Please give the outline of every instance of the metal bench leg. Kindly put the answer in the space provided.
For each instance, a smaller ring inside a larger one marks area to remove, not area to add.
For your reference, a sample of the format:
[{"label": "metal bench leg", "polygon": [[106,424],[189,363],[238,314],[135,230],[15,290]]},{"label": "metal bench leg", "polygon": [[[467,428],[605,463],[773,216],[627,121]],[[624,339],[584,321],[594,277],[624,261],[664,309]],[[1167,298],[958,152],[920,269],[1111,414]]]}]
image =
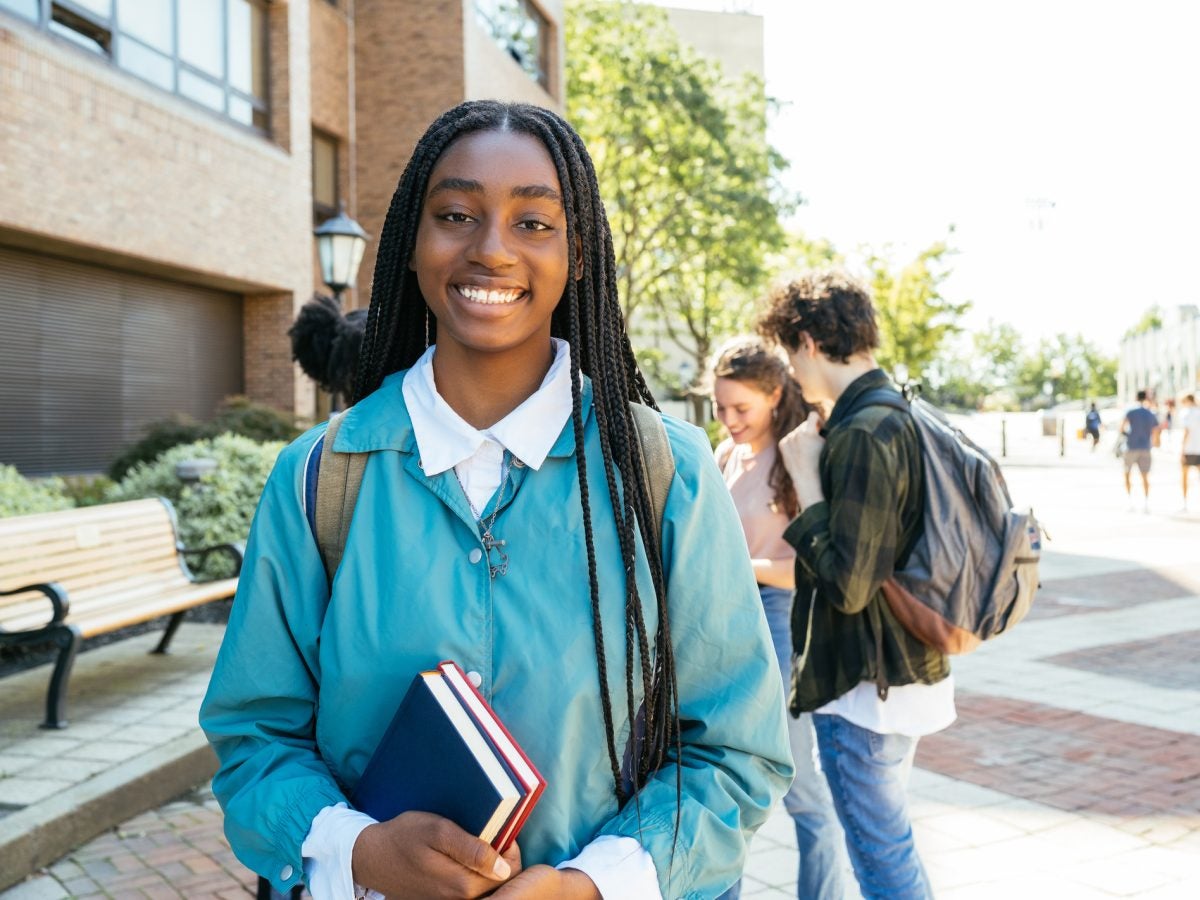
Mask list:
[{"label": "metal bench leg", "polygon": [[286,898],[272,887],[269,882],[265,878],[259,877],[257,884],[256,900],[301,900],[303,888],[299,885],[293,888],[288,894]]},{"label": "metal bench leg", "polygon": [[48,691],[46,705],[46,720],[39,726],[44,729],[61,729],[66,727],[67,723],[64,717],[66,702],[66,690],[69,677],[81,640],[80,634],[75,626],[64,626],[54,631],[51,641],[60,648]]},{"label": "metal bench leg", "polygon": [[167,653],[167,648],[184,617],[185,613],[183,610],[172,615],[167,625],[161,640],[152,652],[154,654],[163,654]]}]

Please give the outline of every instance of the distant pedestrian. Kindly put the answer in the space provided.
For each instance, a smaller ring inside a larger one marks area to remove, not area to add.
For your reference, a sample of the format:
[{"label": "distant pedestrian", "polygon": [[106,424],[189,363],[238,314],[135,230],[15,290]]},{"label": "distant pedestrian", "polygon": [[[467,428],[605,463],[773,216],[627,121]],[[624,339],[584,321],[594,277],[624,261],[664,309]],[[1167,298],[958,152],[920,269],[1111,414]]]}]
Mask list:
[{"label": "distant pedestrian", "polygon": [[779,449],[794,485],[801,512],[784,534],[797,552],[797,596],[792,620],[796,661],[791,713],[812,712],[821,761],[846,837],[851,860],[864,897],[894,900],[923,900],[932,894],[915,846],[905,790],[919,738],[947,727],[956,718],[949,658],[913,637],[896,621],[880,590],[915,543],[923,528],[923,476],[921,451],[912,417],[900,409],[859,403],[867,392],[892,386],[872,356],[880,337],[868,290],[837,270],[808,274],[774,293],[758,330],[788,350],[793,373],[807,401],[831,410],[823,429],[815,415],[781,441]]},{"label": "distant pedestrian", "polygon": [[[742,524],[786,693],[790,687],[792,651],[791,616],[795,583],[795,552],[782,535],[798,511],[794,487],[776,447],[780,439],[805,421],[810,411],[797,384],[789,376],[787,359],[757,338],[737,338],[719,351],[713,370],[713,396],[716,415],[730,435],[716,449],[715,457],[731,493]],[[817,761],[811,714],[788,719],[790,745],[797,772],[783,803],[795,826],[798,850],[797,895],[804,900],[841,900],[844,896],[845,839],[828,788]],[[725,900],[738,897],[740,884],[725,895]]]},{"label": "distant pedestrian", "polygon": [[1183,511],[1187,511],[1188,483],[1189,469],[1195,469],[1200,473],[1200,410],[1193,394],[1188,394],[1182,399],[1181,420],[1183,431],[1182,451],[1181,455],[1182,477]]},{"label": "distant pedestrian", "polygon": [[1090,437],[1092,442],[1091,448],[1094,453],[1100,439],[1101,416],[1096,407],[1095,403],[1092,403],[1085,417],[1085,433]]},{"label": "distant pedestrian", "polygon": [[[1160,430],[1159,435],[1163,446],[1170,447],[1175,419],[1175,400],[1169,397],[1163,404],[1163,410],[1160,416]],[[1155,446],[1159,446],[1159,442],[1155,442]]]},{"label": "distant pedestrian", "polygon": [[1131,511],[1133,507],[1131,472],[1136,465],[1140,472],[1143,488],[1143,512],[1149,512],[1149,474],[1152,462],[1151,450],[1155,443],[1159,428],[1158,418],[1149,407],[1148,391],[1142,390],[1137,392],[1138,405],[1130,409],[1123,419],[1121,432],[1125,439],[1124,466],[1124,484]]}]

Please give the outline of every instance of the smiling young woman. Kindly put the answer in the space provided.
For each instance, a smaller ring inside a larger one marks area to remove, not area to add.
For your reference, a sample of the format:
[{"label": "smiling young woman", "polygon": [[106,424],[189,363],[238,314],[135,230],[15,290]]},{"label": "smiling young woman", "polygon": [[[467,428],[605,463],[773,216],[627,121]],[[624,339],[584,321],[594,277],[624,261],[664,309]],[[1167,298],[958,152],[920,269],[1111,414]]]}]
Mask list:
[{"label": "smiling young woman", "polygon": [[[304,879],[316,900],[351,897],[370,889],[398,897],[715,897],[738,877],[750,834],[762,823],[790,773],[779,682],[770,663],[766,629],[734,511],[701,431],[663,416],[676,468],[658,534],[630,404],[654,405],[628,343],[617,297],[611,238],[590,160],[576,133],[555,113],[529,106],[472,101],[434,121],[416,147],[391,203],[381,238],[353,408],[342,417],[333,448],[368,455],[342,561],[330,585],[302,510],[305,460],[325,432],[321,425],[284,451],[266,489],[252,531],[238,596],[200,718],[222,764],[214,782],[234,852],[282,891]],[[451,658],[478,677],[479,688],[549,782],[521,833],[519,850],[504,857],[448,820],[414,811],[377,823],[346,804],[413,674]]]}]

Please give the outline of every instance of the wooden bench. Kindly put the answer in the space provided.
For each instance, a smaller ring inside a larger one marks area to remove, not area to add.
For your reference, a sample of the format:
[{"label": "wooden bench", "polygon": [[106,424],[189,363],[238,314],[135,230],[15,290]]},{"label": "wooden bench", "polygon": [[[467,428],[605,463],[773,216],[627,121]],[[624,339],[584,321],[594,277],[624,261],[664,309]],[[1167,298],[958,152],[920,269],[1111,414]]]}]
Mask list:
[{"label": "wooden bench", "polygon": [[64,728],[66,684],[81,640],[166,615],[171,617],[154,653],[165,653],[187,609],[235,594],[237,577],[198,584],[184,559],[195,558],[200,562],[211,553],[227,553],[234,559],[235,572],[240,571],[243,549],[240,543],[193,549],[184,548],[178,541],[174,511],[166,499],[148,499],[40,514],[0,519],[0,645],[54,643],[59,649],[48,692],[44,728]]}]

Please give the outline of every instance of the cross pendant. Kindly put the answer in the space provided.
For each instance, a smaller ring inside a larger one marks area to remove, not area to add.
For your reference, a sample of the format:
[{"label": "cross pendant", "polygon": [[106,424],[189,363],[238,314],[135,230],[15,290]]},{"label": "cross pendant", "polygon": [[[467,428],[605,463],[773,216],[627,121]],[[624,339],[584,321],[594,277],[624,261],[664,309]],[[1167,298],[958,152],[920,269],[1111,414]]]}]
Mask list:
[{"label": "cross pendant", "polygon": [[[509,558],[502,549],[507,543],[503,540],[496,540],[488,529],[482,536],[482,541],[488,557],[490,578],[494,578],[499,575],[507,574]],[[491,563],[491,552],[495,548],[499,557],[499,561],[496,565]]]}]

